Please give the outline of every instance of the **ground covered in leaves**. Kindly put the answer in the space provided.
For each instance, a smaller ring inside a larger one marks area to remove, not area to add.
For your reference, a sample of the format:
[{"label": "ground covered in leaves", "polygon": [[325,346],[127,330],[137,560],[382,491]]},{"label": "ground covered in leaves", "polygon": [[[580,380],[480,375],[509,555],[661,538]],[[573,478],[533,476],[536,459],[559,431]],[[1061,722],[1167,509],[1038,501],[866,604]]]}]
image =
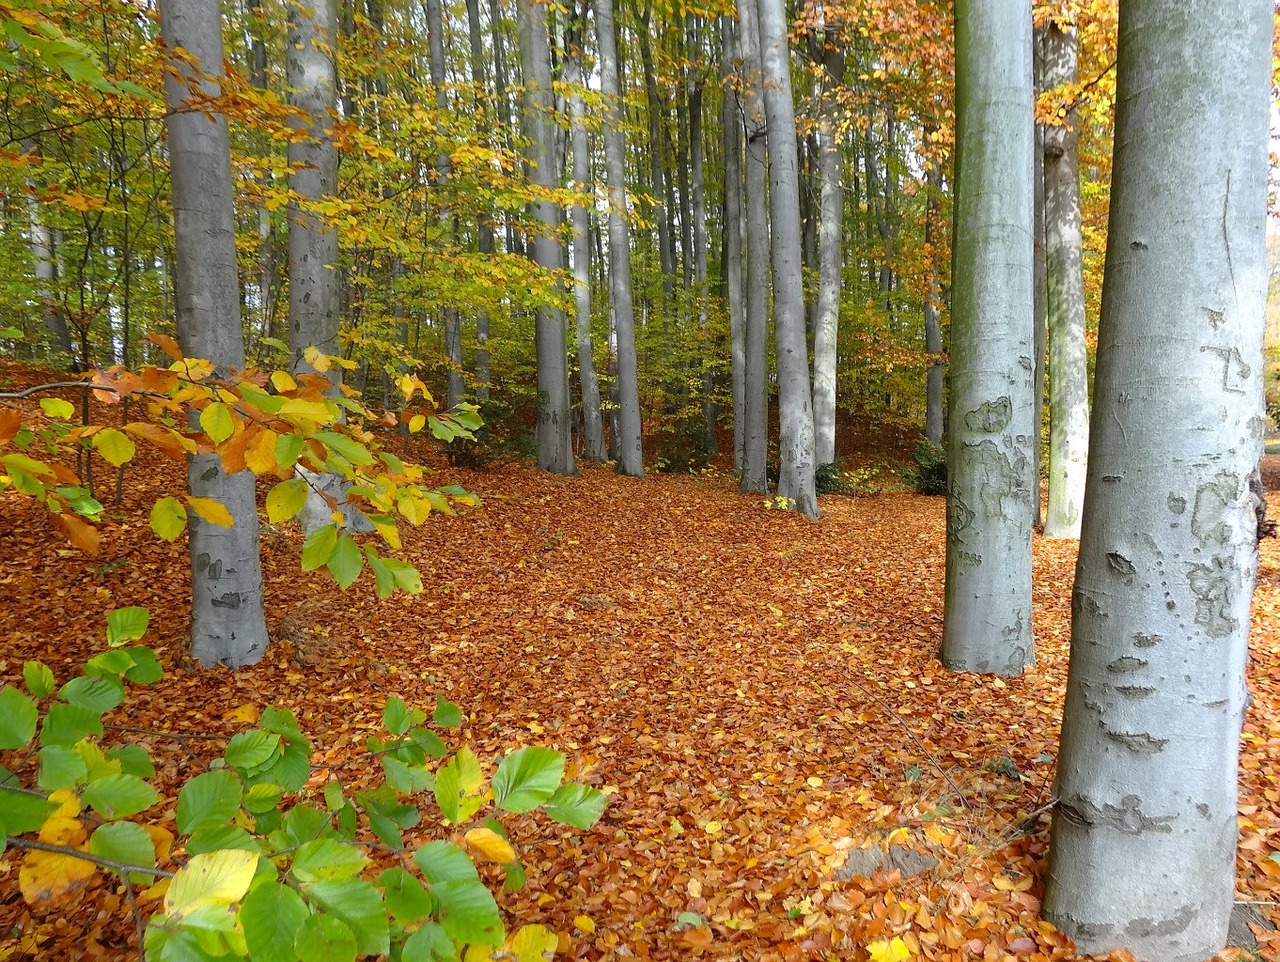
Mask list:
[{"label": "ground covered in leaves", "polygon": [[[390,694],[429,708],[437,692],[460,704],[467,718],[459,735],[485,760],[521,744],[547,744],[568,753],[574,773],[611,796],[603,820],[586,833],[529,819],[512,827],[530,882],[519,895],[499,897],[512,919],[561,932],[562,957],[587,959],[866,960],[865,946],[899,937],[914,960],[1072,959],[1070,943],[1039,918],[1057,735],[1066,669],[1074,543],[1035,540],[1038,665],[1016,681],[949,675],[934,659],[942,624],[944,500],[901,493],[823,499],[820,523],[763,508],[763,498],[740,496],[727,473],[626,480],[599,466],[567,479],[510,463],[481,473],[441,471],[483,496],[482,506],[405,533],[406,556],[422,570],[426,593],[379,603],[365,579],[343,594],[327,578],[299,573],[297,531],[268,530],[263,545],[274,643],[260,666],[242,671],[198,670],[183,659],[188,625],[185,544],[160,545],[148,531],[146,510],[164,485],[178,485],[181,471],[150,463],[127,478],[123,503],[109,504],[103,552],[92,559],[63,544],[37,510],[0,498],[0,584],[6,612],[0,678],[14,680],[25,658],[43,658],[63,676],[100,648],[106,611],[124,605],[148,605],[167,677],[116,712],[119,724],[192,735],[180,740],[142,735],[172,789],[269,703],[292,707],[315,744],[315,787],[337,775],[354,788],[377,772],[362,749]],[[1280,669],[1280,549],[1273,540],[1263,546],[1249,682],[1255,698],[1243,733],[1238,897],[1274,920],[1280,882]],[[11,849],[0,862],[0,959],[134,958],[136,936],[120,891],[101,879],[80,893],[78,904],[33,912],[17,893],[20,854]],[[898,852],[893,864],[858,854],[871,876],[842,869],[853,850],[890,845]],[[428,817],[417,840],[449,834]],[[1274,933],[1260,958],[1280,958]]]}]

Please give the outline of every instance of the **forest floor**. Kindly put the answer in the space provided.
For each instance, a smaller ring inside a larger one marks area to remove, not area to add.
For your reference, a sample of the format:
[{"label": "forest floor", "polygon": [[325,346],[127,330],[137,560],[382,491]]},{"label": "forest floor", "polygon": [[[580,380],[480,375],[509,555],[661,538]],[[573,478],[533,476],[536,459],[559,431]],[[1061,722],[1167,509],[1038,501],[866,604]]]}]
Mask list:
[{"label": "forest floor", "polygon": [[[148,605],[166,677],[116,710],[119,723],[210,736],[207,740],[145,740],[170,784],[194,771],[182,748],[211,758],[268,703],[292,707],[314,743],[315,787],[337,774],[352,788],[379,774],[362,748],[390,694],[429,709],[437,692],[460,705],[466,718],[459,735],[484,761],[525,743],[550,745],[567,753],[572,771],[611,797],[602,821],[585,833],[524,816],[510,827],[530,882],[519,895],[498,897],[512,919],[561,932],[562,957],[588,959],[863,960],[867,944],[901,937],[913,960],[1073,959],[1069,942],[1039,918],[1067,652],[1075,543],[1034,539],[1037,665],[1018,679],[949,675],[934,658],[942,627],[944,500],[901,493],[823,497],[820,523],[763,508],[763,498],[739,495],[728,473],[626,479],[596,465],[569,479],[509,463],[479,473],[441,468],[441,484],[455,479],[484,498],[481,507],[405,532],[405,556],[422,571],[425,593],[378,602],[366,577],[344,594],[325,577],[298,571],[299,535],[287,525],[263,538],[272,644],[262,664],[238,671],[197,669],[186,660],[188,579],[185,541],[161,544],[148,531],[147,510],[161,488],[181,483],[180,469],[147,464],[129,477],[122,504],[109,504],[102,552],[91,558],[62,543],[39,512],[11,498],[0,499],[0,586],[5,610],[0,681],[14,681],[27,657],[47,661],[61,678],[102,647],[104,615],[115,606]],[[1238,896],[1280,923],[1280,541],[1263,542],[1249,679],[1254,698],[1242,738]],[[80,892],[78,904],[35,913],[18,894],[20,854],[10,849],[0,862],[0,959],[136,959],[134,931],[120,889],[101,879]],[[845,859],[886,844],[898,851],[895,864],[852,879]],[[1271,932],[1257,956],[1230,949],[1223,959],[1280,959],[1280,943]],[[446,834],[430,807],[409,844]],[[1271,457],[1272,488],[1280,487],[1280,458]]]}]

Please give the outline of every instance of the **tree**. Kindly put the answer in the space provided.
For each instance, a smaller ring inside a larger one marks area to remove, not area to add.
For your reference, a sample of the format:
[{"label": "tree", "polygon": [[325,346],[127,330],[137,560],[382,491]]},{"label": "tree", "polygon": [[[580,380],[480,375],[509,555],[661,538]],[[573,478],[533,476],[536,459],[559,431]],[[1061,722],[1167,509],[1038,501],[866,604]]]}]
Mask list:
[{"label": "tree", "polygon": [[617,472],[638,478],[643,475],[642,439],[637,366],[625,170],[626,148],[615,36],[615,24],[612,0],[593,0],[602,93],[605,99],[604,145],[608,196],[608,236],[610,300],[616,341],[618,410],[617,425]]},{"label": "tree", "polygon": [[1073,603],[1072,643],[1044,914],[1090,954],[1124,947],[1140,958],[1190,962],[1211,956],[1223,946],[1232,905],[1237,829],[1236,763],[1246,698],[1244,670],[1257,562],[1257,520],[1248,484],[1261,452],[1268,123],[1273,5],[1267,2],[1129,0],[1121,9],[1114,171],[1083,526]]},{"label": "tree", "polygon": [[[186,355],[211,360],[222,372],[245,367],[236,254],[232,177],[226,116],[206,106],[219,96],[224,69],[220,9],[201,0],[162,0],[160,7],[162,34],[174,68],[165,78],[175,244],[175,311],[179,338]],[[188,464],[188,486],[192,497],[218,501],[234,523],[220,526],[198,516],[191,517],[192,609],[191,652],[205,666],[221,663],[236,667],[257,662],[265,653],[269,640],[265,624],[254,477],[249,471],[227,474],[217,454],[191,455]]]},{"label": "tree", "polygon": [[1017,675],[1034,659],[1031,625],[1032,446],[1036,436],[1032,418],[1032,223],[1032,63],[1030,10],[1016,4],[992,4],[962,0],[956,4],[956,184],[951,341],[946,576],[942,661],[955,670]]},{"label": "tree", "polygon": [[790,75],[791,69],[785,10],[782,0],[758,0],[757,5],[768,148],[772,237],[772,273],[779,401],[779,437],[780,471],[777,494],[795,503],[795,510],[813,519],[818,516],[815,482],[814,423],[810,385],[801,261],[801,235],[796,127]]},{"label": "tree", "polygon": [[[1059,106],[1059,123],[1043,125],[1043,185],[1050,426],[1048,496],[1044,532],[1047,537],[1079,538],[1088,450],[1088,373],[1085,343],[1085,314],[1078,147],[1077,112],[1074,103]],[[1040,32],[1045,91],[1064,86],[1072,98],[1077,77],[1077,42],[1074,27],[1052,20]]]}]

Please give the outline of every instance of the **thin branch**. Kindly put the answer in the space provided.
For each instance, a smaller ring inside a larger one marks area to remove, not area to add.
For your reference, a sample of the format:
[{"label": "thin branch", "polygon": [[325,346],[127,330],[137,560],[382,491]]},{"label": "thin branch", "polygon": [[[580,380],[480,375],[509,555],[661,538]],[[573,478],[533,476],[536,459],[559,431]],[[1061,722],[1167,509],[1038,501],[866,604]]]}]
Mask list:
[{"label": "thin branch", "polygon": [[68,846],[59,845],[8,835],[5,840],[9,846],[26,850],[33,850],[65,855],[81,859],[124,875],[134,872],[164,878],[173,878],[176,873],[154,867],[150,867],[125,863]]}]

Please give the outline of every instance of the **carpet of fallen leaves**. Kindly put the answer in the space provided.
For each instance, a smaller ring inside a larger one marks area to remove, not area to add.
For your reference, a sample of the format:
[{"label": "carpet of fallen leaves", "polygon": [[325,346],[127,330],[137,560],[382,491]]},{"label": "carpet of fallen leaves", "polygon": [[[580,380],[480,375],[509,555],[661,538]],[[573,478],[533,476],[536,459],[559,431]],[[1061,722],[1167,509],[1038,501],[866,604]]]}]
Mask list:
[{"label": "carpet of fallen leaves", "polygon": [[[510,464],[477,473],[441,468],[440,481],[457,480],[484,497],[482,506],[405,533],[406,555],[423,571],[426,593],[379,603],[364,580],[347,592],[298,569],[299,534],[288,526],[263,536],[272,645],[262,665],[241,671],[198,670],[184,659],[188,582],[184,542],[165,546],[148,533],[146,510],[162,487],[180,483],[181,470],[146,459],[126,480],[123,502],[108,504],[103,551],[90,558],[62,543],[37,509],[0,497],[0,584],[5,610],[0,678],[13,681],[26,658],[42,658],[63,676],[100,648],[105,612],[121,605],[147,605],[167,678],[132,697],[113,719],[121,724],[198,736],[181,740],[142,736],[171,791],[194,771],[189,753],[210,758],[267,703],[292,707],[315,743],[316,787],[335,774],[354,787],[376,775],[362,749],[391,693],[428,707],[437,692],[461,704],[466,717],[460,734],[484,760],[523,744],[551,744],[570,755],[572,772],[612,798],[600,824],[584,834],[525,816],[511,827],[531,882],[517,896],[499,896],[512,918],[558,930],[564,957],[585,959],[864,960],[867,944],[900,936],[914,960],[1074,959],[1071,943],[1040,919],[1055,752],[1066,667],[1075,543],[1035,540],[1035,593],[1039,663],[1015,680],[949,675],[934,659],[942,625],[944,500],[897,493],[861,498],[825,497],[821,522],[764,509],[762,498],[739,495],[727,473],[625,480],[596,465],[569,479]],[[1263,543],[1250,678],[1255,699],[1243,733],[1238,895],[1274,921],[1280,890],[1280,766],[1280,545]],[[136,940],[122,891],[100,877],[71,904],[33,912],[18,895],[19,852],[0,860],[0,959],[136,958]],[[908,879],[893,869],[847,880],[838,873],[851,849],[887,844],[932,856],[938,866]],[[1265,934],[1261,958],[1280,958],[1280,943]],[[174,818],[171,802],[149,813],[159,822]],[[450,830],[424,822],[422,838]]]}]

